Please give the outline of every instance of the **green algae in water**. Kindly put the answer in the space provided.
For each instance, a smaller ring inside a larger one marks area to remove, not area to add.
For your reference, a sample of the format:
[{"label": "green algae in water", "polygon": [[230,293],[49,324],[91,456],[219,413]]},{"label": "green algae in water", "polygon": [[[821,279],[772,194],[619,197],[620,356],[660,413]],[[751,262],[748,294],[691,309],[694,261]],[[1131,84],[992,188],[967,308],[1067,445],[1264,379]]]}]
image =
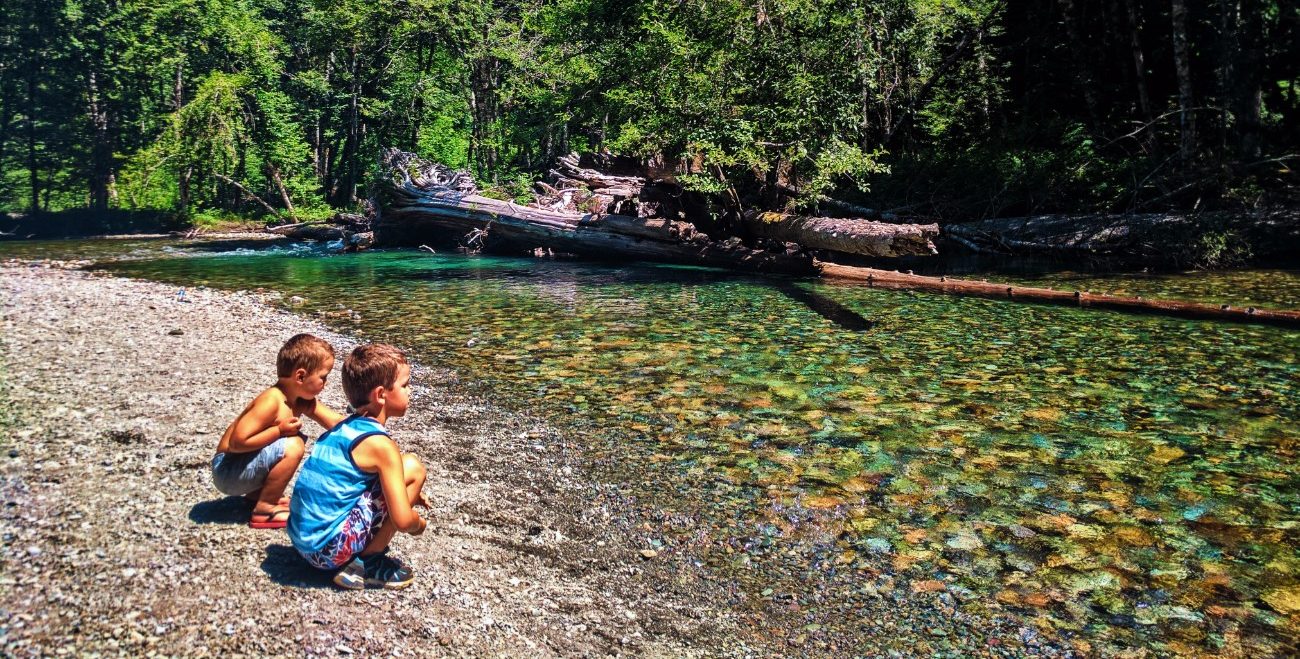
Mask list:
[{"label": "green algae in water", "polygon": [[[686,483],[716,483],[689,493],[709,508],[712,530],[749,557],[748,571],[775,566],[784,546],[820,546],[827,557],[812,564],[894,572],[921,584],[947,574],[953,585],[1090,638],[1103,647],[1209,652],[1282,652],[1298,640],[1300,490],[1295,462],[1300,448],[1300,332],[799,282],[876,323],[868,332],[848,332],[761,280],[704,270],[644,267],[598,268],[573,264],[391,252],[309,259],[272,256],[179,259],[114,265],[119,272],[185,284],[200,280],[227,288],[267,287],[308,298],[308,308],[333,311],[341,303],[362,315],[345,328],[412,348],[421,359],[456,368],[494,393],[580,430],[613,472],[629,460]],[[628,486],[650,498],[661,487]],[[738,562],[709,559],[721,569]]]}]

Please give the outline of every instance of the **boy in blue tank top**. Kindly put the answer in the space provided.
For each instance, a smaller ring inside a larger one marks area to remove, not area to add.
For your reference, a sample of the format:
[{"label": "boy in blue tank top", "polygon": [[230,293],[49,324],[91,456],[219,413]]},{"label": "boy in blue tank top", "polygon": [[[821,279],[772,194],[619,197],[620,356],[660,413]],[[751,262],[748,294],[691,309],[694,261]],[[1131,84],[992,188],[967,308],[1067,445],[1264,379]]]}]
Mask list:
[{"label": "boy in blue tank top", "polygon": [[407,411],[410,389],[410,368],[402,351],[383,343],[358,346],[346,359],[342,368],[342,386],[355,413],[334,426],[316,441],[311,454],[301,469],[291,500],[288,533],[296,550],[315,568],[338,571],[332,581],[344,589],[360,589],[368,586],[395,589],[408,586],[413,581],[413,571],[386,551],[396,531],[419,536],[428,525],[412,508],[416,506],[430,507],[421,492],[426,471],[415,455],[400,451],[383,424],[389,419],[402,416]]}]

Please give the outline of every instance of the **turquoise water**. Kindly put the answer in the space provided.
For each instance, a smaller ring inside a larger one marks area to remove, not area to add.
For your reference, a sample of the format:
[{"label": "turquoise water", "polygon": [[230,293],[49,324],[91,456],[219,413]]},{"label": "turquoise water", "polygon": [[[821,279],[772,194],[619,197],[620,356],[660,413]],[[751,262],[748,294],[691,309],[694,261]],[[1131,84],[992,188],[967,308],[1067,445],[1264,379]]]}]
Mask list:
[{"label": "turquoise water", "polygon": [[[760,604],[772,583],[804,579],[786,564],[793,551],[801,570],[833,571],[832,590],[881,574],[896,575],[919,591],[938,587],[969,596],[970,606],[1008,610],[1067,637],[1086,639],[1104,653],[1132,646],[1162,653],[1287,653],[1300,637],[1300,471],[1300,331],[1026,305],[796,280],[767,280],[702,269],[646,266],[608,267],[530,260],[403,252],[327,256],[283,246],[272,253],[249,251],[106,263],[108,271],[186,285],[275,290],[345,330],[408,347],[420,361],[452,367],[495,399],[546,416],[584,438],[601,474],[643,501],[695,516],[692,526],[657,528],[655,541],[666,547],[714,548],[706,562],[744,584],[748,598]],[[1125,285],[1153,298],[1248,293],[1256,304],[1297,300],[1300,275],[1274,271],[1217,276],[1057,279],[1101,291]],[[174,256],[192,249],[168,242]]]}]

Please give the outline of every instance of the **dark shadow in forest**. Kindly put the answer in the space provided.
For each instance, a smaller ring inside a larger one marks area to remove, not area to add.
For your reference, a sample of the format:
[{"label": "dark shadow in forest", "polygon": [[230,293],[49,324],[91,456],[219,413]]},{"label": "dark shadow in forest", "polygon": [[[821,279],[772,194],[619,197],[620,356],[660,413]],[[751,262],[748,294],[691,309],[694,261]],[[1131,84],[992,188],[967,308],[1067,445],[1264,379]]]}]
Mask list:
[{"label": "dark shadow in forest", "polygon": [[332,588],[332,572],[318,569],[308,564],[292,545],[274,544],[267,544],[265,558],[260,567],[273,582],[281,585],[305,588]]},{"label": "dark shadow in forest", "polygon": [[223,498],[200,502],[194,505],[190,510],[188,516],[191,521],[200,524],[248,524],[253,504],[242,496],[229,496]]}]

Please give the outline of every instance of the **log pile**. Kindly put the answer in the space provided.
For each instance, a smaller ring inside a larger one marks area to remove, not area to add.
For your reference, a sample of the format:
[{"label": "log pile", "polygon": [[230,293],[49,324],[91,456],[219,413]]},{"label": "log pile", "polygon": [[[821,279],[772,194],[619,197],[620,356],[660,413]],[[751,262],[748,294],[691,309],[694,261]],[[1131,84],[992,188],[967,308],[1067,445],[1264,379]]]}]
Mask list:
[{"label": "log pile", "polygon": [[378,191],[382,209],[374,224],[377,242],[400,245],[473,243],[483,249],[501,252],[530,253],[539,248],[600,259],[620,258],[728,267],[754,271],[811,274],[813,258],[800,250],[772,250],[747,246],[740,239],[714,240],[687,222],[571,209],[578,204],[595,198],[576,194],[544,197],[526,205],[481,196],[468,175],[394,149],[383,155],[388,182]]},{"label": "log pile", "polygon": [[410,245],[474,241],[475,246],[496,251],[530,252],[539,248],[591,257],[652,260],[788,273],[812,273],[810,249],[828,249],[877,256],[933,254],[938,225],[897,225],[860,221],[764,214],[742,224],[740,234],[710,236],[661,203],[663,188],[677,185],[671,180],[613,174],[587,167],[577,155],[561,158],[551,173],[554,182],[537,184],[538,194],[525,205],[484,197],[466,172],[458,172],[398,150],[388,150],[383,157],[387,183],[380,188],[382,212],[374,225],[379,243]]}]

